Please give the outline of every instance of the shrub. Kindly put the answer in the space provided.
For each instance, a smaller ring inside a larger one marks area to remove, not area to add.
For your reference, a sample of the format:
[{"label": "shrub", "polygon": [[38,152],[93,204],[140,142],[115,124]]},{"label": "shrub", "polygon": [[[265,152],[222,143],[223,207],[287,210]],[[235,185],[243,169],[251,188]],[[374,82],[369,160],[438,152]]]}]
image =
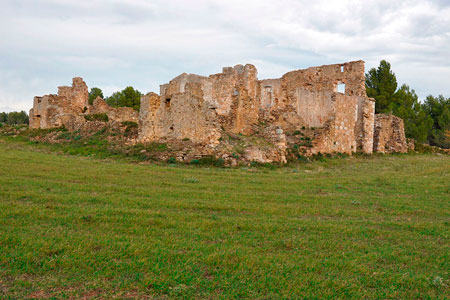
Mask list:
[{"label": "shrub", "polygon": [[250,164],[251,167],[263,168],[267,168],[272,170],[276,168],[276,165],[275,165],[271,163],[262,163],[254,161],[250,162]]},{"label": "shrub", "polygon": [[192,159],[190,162],[190,164],[196,165],[200,164],[199,160],[197,159]]},{"label": "shrub", "polygon": [[136,122],[128,121],[124,121],[121,123],[124,127],[125,126],[128,128],[138,128],[138,124]]},{"label": "shrub", "polygon": [[72,138],[72,134],[69,132],[61,132],[57,137],[56,139],[61,140],[70,140]]},{"label": "shrub", "polygon": [[137,133],[138,125],[136,122],[129,121],[125,121],[121,123],[124,126],[126,126],[125,131],[125,136],[128,136],[134,133]]},{"label": "shrub", "polygon": [[101,113],[99,114],[85,115],[84,118],[88,121],[95,121],[108,122],[109,120],[109,118],[107,114],[105,113]]},{"label": "shrub", "polygon": [[213,156],[204,156],[198,160],[198,164],[201,165],[207,165],[219,167],[223,167],[225,165],[225,161],[224,160],[220,158],[218,159]]}]

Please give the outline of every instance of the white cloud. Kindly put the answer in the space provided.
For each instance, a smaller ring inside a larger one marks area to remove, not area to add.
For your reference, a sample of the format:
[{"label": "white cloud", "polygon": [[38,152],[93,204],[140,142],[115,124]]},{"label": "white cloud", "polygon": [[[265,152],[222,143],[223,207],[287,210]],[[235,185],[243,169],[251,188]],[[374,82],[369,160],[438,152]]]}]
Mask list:
[{"label": "white cloud", "polygon": [[24,109],[31,107],[33,95],[55,92],[58,85],[69,84],[73,76],[83,76],[88,85],[102,87],[106,94],[131,84],[143,92],[159,91],[159,85],[184,72],[206,75],[219,72],[223,66],[238,64],[253,63],[259,69],[260,78],[278,77],[291,69],[361,59],[367,61],[366,68],[376,67],[381,59],[390,60],[400,83],[407,82],[423,99],[428,93],[450,95],[450,88],[446,80],[450,72],[450,4],[446,1],[408,0],[403,1],[381,0],[358,1],[354,0],[337,1],[319,0],[312,3],[305,0],[249,0],[209,0],[186,1],[178,0],[113,0],[76,1],[72,0],[4,0],[0,4],[0,108]]}]

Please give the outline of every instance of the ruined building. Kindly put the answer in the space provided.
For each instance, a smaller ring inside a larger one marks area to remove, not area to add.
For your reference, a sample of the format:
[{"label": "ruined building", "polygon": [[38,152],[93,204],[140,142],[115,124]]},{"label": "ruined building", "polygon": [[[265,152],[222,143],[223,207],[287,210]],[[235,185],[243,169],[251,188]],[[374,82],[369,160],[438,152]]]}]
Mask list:
[{"label": "ruined building", "polygon": [[[252,65],[223,68],[223,72],[206,77],[185,73],[175,78],[167,84],[161,86],[160,95],[152,93],[145,95],[141,100],[139,140],[143,142],[152,141],[165,141],[187,139],[211,149],[216,148],[225,134],[261,135],[276,146],[279,160],[283,160],[289,147],[296,145],[304,148],[304,154],[331,153],[335,152],[348,153],[359,151],[372,154],[373,146],[374,120],[374,100],[367,97],[365,87],[364,61],[356,61],[347,63],[317,67],[289,72],[278,79],[258,80],[256,68]],[[261,161],[277,160],[277,155],[270,157],[261,156]],[[304,140],[310,141],[308,145],[301,145]]]},{"label": "ruined building", "polygon": [[379,114],[375,114],[374,137],[374,152],[387,153],[395,152],[406,153],[409,149],[414,147],[414,144],[409,146],[406,140],[404,128],[404,122],[401,118],[391,115]]},{"label": "ruined building", "polygon": [[126,107],[116,108],[110,107],[103,99],[99,98],[95,99],[92,106],[88,102],[89,98],[88,87],[82,78],[77,77],[73,79],[72,87],[64,86],[58,87],[58,94],[45,95],[41,97],[34,97],[33,107],[30,111],[30,127],[35,129],[40,128],[44,129],[55,128],[63,126],[69,130],[73,130],[80,129],[86,122],[85,116],[93,114],[106,114],[111,122],[133,121],[138,122],[138,113],[131,108]]},{"label": "ruined building", "polygon": [[[139,115],[139,136],[137,142],[161,142],[177,146],[177,159],[185,161],[205,155],[213,155],[231,161],[241,158],[248,161],[271,162],[285,162],[289,156],[309,155],[331,153],[350,153],[357,152],[370,153],[374,151],[391,152],[407,152],[403,123],[388,116],[375,117],[375,101],[366,96],[364,66],[363,60],[346,63],[309,68],[290,72],[277,79],[258,80],[256,68],[252,65],[241,65],[223,68],[222,73],[207,76],[183,73],[166,84],[160,86],[160,94],[150,93],[142,97]],[[46,128],[64,125],[70,129],[81,120],[83,115],[99,112],[107,113],[111,119],[136,121],[137,117],[130,108],[111,108],[101,99],[97,99],[92,106],[87,104],[87,88],[81,78],[74,78],[73,87],[60,87],[58,94],[35,98],[34,108],[30,112],[30,123],[33,128]]]}]

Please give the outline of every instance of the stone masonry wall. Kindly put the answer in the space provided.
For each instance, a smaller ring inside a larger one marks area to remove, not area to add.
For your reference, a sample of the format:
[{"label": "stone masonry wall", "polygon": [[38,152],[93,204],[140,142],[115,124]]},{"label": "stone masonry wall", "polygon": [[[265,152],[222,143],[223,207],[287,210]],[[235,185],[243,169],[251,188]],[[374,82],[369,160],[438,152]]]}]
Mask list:
[{"label": "stone masonry wall", "polygon": [[[277,128],[283,132],[293,132],[305,128],[312,128],[316,133],[309,154],[341,152],[350,153],[358,151],[371,153],[373,144],[374,100],[367,97],[365,89],[364,61],[357,61],[348,63],[308,68],[290,72],[278,79],[258,80],[256,68],[252,65],[239,65],[223,68],[222,72],[208,77],[184,73],[161,86],[160,96],[152,93],[143,97],[141,101],[139,140],[143,142],[189,139],[197,143],[213,146],[219,144],[220,137],[227,133],[249,135],[268,130],[260,127]],[[345,91],[338,91],[338,84],[345,84]],[[268,136],[276,135],[275,131]]]},{"label": "stone masonry wall", "polygon": [[408,152],[408,144],[405,136],[404,127],[404,123],[402,119],[393,115],[377,114],[375,117],[374,131],[373,148],[375,152],[386,153],[391,153],[395,152],[404,153]]},{"label": "stone masonry wall", "polygon": [[93,105],[89,105],[88,100],[89,96],[87,84],[79,77],[75,77],[71,86],[64,86],[58,87],[58,95],[52,94],[34,98],[33,108],[30,111],[30,127],[35,129],[39,128],[44,129],[51,128],[55,128],[63,126],[69,130],[73,130],[78,129],[84,125],[86,121],[84,116],[90,114],[95,114],[104,113],[108,115],[110,121],[115,122],[120,122],[127,121],[138,122],[138,113],[130,108],[116,108],[110,107],[103,99],[98,98],[94,101]]},{"label": "stone masonry wall", "polygon": [[[130,108],[110,108],[102,98],[96,98],[92,106],[88,104],[88,89],[81,77],[74,78],[71,87],[58,87],[58,95],[47,95],[34,98],[33,108],[30,112],[30,128],[50,128],[64,126],[72,131],[86,123],[85,114],[107,114],[111,122],[138,121],[138,142],[163,142],[179,146],[182,151],[175,157],[184,160],[205,155],[213,155],[234,161],[236,156],[232,152],[238,150],[245,159],[261,162],[286,161],[288,155],[312,155],[321,153],[386,152],[407,152],[407,147],[402,120],[393,116],[375,115],[375,100],[367,97],[365,87],[364,61],[356,61],[347,63],[315,67],[289,72],[277,79],[258,80],[256,67],[249,64],[223,68],[221,73],[205,76],[183,73],[160,87],[160,94],[149,93],[141,98],[141,107],[139,113]],[[300,151],[290,151],[295,148]]]}]

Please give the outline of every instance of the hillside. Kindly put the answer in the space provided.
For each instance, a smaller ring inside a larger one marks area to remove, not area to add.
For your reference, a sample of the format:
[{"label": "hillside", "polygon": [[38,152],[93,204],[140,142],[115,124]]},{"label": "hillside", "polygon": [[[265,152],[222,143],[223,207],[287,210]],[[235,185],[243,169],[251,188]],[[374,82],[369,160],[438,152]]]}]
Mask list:
[{"label": "hillside", "polygon": [[430,154],[335,158],[278,168],[210,168],[194,166],[140,164],[117,160],[63,155],[50,152],[50,148],[38,148],[28,143],[0,136],[0,298],[90,298],[230,299],[315,299],[449,299],[450,293],[450,156]]}]

